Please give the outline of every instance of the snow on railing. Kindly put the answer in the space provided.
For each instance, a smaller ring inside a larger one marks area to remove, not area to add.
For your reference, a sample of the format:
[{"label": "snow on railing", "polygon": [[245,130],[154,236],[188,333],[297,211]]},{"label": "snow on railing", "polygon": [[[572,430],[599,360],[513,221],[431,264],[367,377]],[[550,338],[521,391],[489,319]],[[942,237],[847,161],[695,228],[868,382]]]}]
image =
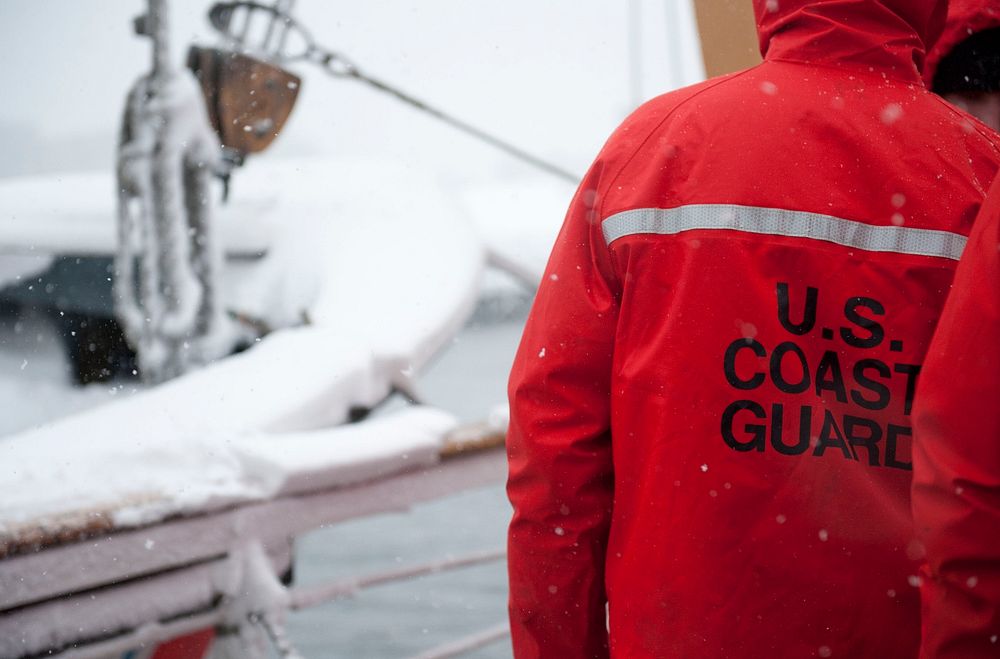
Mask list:
[{"label": "snow on railing", "polygon": [[[402,511],[416,503],[503,481],[505,462],[500,445],[502,436],[494,424],[476,424],[455,429],[444,439],[437,463],[328,490],[305,492],[272,500],[78,541],[0,560],[0,583],[15,583],[19,575],[43,573],[53,576],[30,580],[0,603],[0,657],[50,656],[72,659],[102,659],[206,629],[216,629],[214,657],[262,658],[277,655],[285,659],[300,659],[283,626],[286,615],[292,611],[355,595],[365,589],[424,576],[504,560],[504,550],[479,551],[324,583],[287,588],[276,577],[292,563],[289,539],[318,526],[391,511]],[[418,655],[424,659],[454,657],[504,638],[507,625],[500,625],[447,643]],[[82,605],[91,613],[67,628],[63,621],[77,617]],[[145,545],[146,563],[127,550]],[[90,564],[82,580],[73,565]]]}]

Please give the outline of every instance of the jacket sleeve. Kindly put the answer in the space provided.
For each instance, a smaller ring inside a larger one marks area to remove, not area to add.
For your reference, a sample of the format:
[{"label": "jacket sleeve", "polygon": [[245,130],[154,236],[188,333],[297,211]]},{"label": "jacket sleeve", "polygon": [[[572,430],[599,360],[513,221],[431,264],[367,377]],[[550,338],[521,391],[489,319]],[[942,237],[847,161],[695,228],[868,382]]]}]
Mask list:
[{"label": "jacket sleeve", "polygon": [[509,608],[514,655],[519,659],[534,657],[567,659],[608,657],[604,568],[613,494],[613,476],[610,434],[610,382],[614,335],[618,312],[617,284],[598,218],[598,189],[602,168],[599,162],[591,169],[574,198],[543,278],[514,363],[509,383],[510,421],[507,444],[509,461],[508,494],[515,510],[508,535],[510,595]]},{"label": "jacket sleeve", "polygon": [[922,575],[922,659],[972,659],[1000,656],[1000,445],[1000,223],[1000,188],[995,186],[970,239],[920,377],[915,422],[913,509],[918,533],[927,553]]}]

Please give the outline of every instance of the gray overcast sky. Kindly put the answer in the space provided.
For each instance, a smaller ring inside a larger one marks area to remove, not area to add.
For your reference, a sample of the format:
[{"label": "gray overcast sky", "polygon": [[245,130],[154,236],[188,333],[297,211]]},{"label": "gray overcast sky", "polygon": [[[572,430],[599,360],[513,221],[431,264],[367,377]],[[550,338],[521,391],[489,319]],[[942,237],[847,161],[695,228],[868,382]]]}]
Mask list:
[{"label": "gray overcast sky", "polygon": [[[580,172],[633,104],[629,73],[629,2],[599,0],[509,0],[491,3],[465,0],[297,0],[294,11],[320,42],[351,57],[359,66],[464,119]],[[149,43],[131,34],[131,19],[146,8],[143,0],[1,0],[0,9],[0,88],[5,91],[0,113],[0,175],[111,166],[115,135],[126,90],[149,67]],[[457,170],[512,167],[503,158],[394,101],[353,82],[329,79],[304,63],[295,69],[305,79],[297,108],[272,152],[387,155],[422,166]],[[700,74],[688,0],[638,0],[642,18],[642,92],[646,98],[697,79]],[[204,0],[170,0],[177,62],[190,42],[216,43],[204,17],[211,3]],[[680,35],[683,63],[669,59],[668,30]]]}]

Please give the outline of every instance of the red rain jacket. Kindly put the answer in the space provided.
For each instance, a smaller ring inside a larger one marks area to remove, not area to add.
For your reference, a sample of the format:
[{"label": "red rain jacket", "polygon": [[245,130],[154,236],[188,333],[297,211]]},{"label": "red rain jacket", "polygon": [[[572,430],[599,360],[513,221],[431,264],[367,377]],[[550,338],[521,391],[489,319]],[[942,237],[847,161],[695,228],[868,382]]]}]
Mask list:
[{"label": "red rain jacket", "polygon": [[994,185],[969,241],[927,358],[917,401],[915,424],[913,507],[918,533],[926,548],[927,562],[923,569],[923,637],[921,658],[930,659],[975,659],[1000,656],[1000,251],[1000,185]]},{"label": "red rain jacket", "polygon": [[943,3],[936,0],[758,0],[755,4],[765,61],[755,68],[663,95],[640,108],[614,133],[585,177],[569,209],[532,309],[510,378],[509,495],[515,509],[509,532],[510,618],[516,657],[579,657],[914,657],[919,643],[918,548],[911,540],[911,401],[916,379],[968,231],[999,163],[990,134],[924,88],[919,73],[924,47],[943,20]]},{"label": "red rain jacket", "polygon": [[925,84],[930,88],[939,63],[957,45],[973,34],[987,29],[1000,27],[1000,0],[950,0],[946,23],[940,36],[927,55],[923,73]]}]

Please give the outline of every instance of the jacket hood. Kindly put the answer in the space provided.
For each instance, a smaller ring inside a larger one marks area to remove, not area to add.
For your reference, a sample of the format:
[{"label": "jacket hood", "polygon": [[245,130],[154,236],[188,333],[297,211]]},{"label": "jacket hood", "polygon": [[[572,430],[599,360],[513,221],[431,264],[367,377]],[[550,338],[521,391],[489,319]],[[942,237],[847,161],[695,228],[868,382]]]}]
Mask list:
[{"label": "jacket hood", "polygon": [[936,41],[944,25],[948,0],[753,0],[761,51],[765,59],[803,62],[868,69],[872,67],[881,72],[890,73],[896,78],[919,80],[928,46]]},{"label": "jacket hood", "polygon": [[950,6],[942,34],[928,54],[923,73],[924,80],[929,88],[941,61],[953,48],[973,34],[987,29],[1000,27],[1000,0],[950,0]]}]

